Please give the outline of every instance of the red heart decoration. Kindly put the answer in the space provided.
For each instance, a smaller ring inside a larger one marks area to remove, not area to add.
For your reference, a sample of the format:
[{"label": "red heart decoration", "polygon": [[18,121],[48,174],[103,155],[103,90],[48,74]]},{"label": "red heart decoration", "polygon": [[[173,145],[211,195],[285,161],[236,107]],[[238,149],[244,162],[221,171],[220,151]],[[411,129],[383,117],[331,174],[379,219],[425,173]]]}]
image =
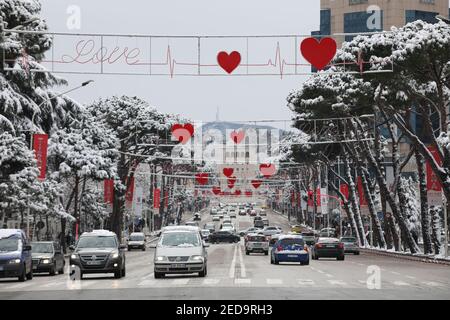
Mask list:
[{"label": "red heart decoration", "polygon": [[312,64],[315,68],[319,70],[323,70],[331,61],[334,57],[336,53],[337,49],[337,45],[335,40],[329,37],[322,38],[320,41],[318,39],[311,37],[306,39],[302,41],[301,46],[301,52],[305,59]]},{"label": "red heart decoration", "polygon": [[263,176],[267,178],[268,177],[273,176],[276,172],[276,166],[273,164],[261,164],[260,167],[260,171],[263,175]]},{"label": "red heart decoration", "polygon": [[246,191],[245,194],[247,197],[251,197],[253,193],[250,191]]},{"label": "red heart decoration", "polygon": [[231,184],[233,184],[234,185],[237,179],[236,177],[229,177],[228,179],[228,183]]},{"label": "red heart decoration", "polygon": [[198,183],[202,185],[206,185],[208,182],[209,175],[206,173],[199,173],[201,174],[196,174],[196,179]]},{"label": "red heart decoration", "polygon": [[171,127],[172,134],[179,142],[183,144],[187,143],[194,133],[194,129],[193,125],[188,123],[188,124],[181,125],[183,124],[176,124]]},{"label": "red heart decoration", "polygon": [[230,136],[232,140],[233,140],[235,144],[237,144],[241,143],[244,138],[245,138],[245,134],[244,130],[238,131],[240,132],[233,131]]},{"label": "red heart decoration", "polygon": [[213,187],[212,192],[216,195],[218,195],[222,193],[221,189],[218,187]]},{"label": "red heart decoration", "polygon": [[230,74],[240,65],[241,61],[241,56],[239,52],[235,51],[233,51],[230,55],[226,52],[223,51],[218,54],[217,59],[218,63],[226,72]]},{"label": "red heart decoration", "polygon": [[223,170],[223,174],[227,177],[231,177],[233,175],[234,171],[234,169],[232,168],[224,168]]},{"label": "red heart decoration", "polygon": [[236,190],[234,193],[234,195],[238,196],[241,195],[242,191],[241,193],[241,190]]},{"label": "red heart decoration", "polygon": [[254,180],[251,182],[254,188],[257,189],[261,186],[262,182],[263,181],[258,180]]}]

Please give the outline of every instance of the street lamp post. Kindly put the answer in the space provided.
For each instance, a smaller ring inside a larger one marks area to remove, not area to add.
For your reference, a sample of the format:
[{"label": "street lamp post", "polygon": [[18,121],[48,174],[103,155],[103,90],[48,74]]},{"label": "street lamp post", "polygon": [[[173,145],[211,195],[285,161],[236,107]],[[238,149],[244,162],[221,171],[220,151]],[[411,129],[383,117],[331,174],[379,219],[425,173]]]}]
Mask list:
[{"label": "street lamp post", "polygon": [[[72,92],[88,85],[93,82],[95,82],[93,80],[90,80],[83,82],[80,86],[73,88],[48,99],[39,104],[33,113],[32,119],[31,120],[30,141],[30,150],[33,150],[33,136],[35,132],[34,129],[34,125],[35,117],[37,113],[38,109],[39,111],[43,105],[51,101],[52,100]],[[30,235],[30,218],[31,210],[30,205],[28,205],[27,216],[27,236],[29,239]]]}]

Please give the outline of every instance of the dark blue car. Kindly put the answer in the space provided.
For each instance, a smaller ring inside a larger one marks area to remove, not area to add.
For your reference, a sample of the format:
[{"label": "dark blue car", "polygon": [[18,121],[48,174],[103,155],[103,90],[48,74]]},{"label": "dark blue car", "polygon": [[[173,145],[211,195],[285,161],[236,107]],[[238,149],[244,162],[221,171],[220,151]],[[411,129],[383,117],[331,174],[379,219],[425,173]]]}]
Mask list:
[{"label": "dark blue car", "polygon": [[0,278],[18,278],[19,281],[31,280],[33,276],[32,267],[32,262],[31,247],[24,232],[18,229],[0,229]]},{"label": "dark blue car", "polygon": [[309,252],[308,247],[303,240],[302,236],[298,235],[281,235],[278,239],[273,245],[271,252],[271,264],[278,264],[281,262],[294,262],[299,263],[302,265],[309,265]]}]

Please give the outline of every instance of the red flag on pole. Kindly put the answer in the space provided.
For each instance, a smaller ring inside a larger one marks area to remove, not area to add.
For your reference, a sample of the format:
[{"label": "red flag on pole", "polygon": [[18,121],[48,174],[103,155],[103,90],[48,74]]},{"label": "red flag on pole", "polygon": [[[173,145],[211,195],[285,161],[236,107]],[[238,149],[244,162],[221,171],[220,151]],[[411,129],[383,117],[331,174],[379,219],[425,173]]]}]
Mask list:
[{"label": "red flag on pole", "polygon": [[160,196],[161,190],[158,188],[154,189],[154,191],[153,204],[155,209],[159,209],[160,207]]},{"label": "red flag on pole", "polygon": [[359,195],[360,205],[366,206],[367,204],[367,200],[366,200],[363,188],[362,182],[362,178],[359,176],[357,180],[358,193]]},{"label": "red flag on pole", "polygon": [[346,199],[347,200],[349,196],[349,188],[347,184],[341,184],[340,187],[340,191],[344,196]]},{"label": "red flag on pole", "polygon": [[[438,178],[434,172],[429,161],[427,161],[426,164],[427,186],[427,190],[430,191],[442,191],[442,186]],[[442,165],[442,161],[439,154],[437,149],[433,146],[428,146],[428,149],[432,154],[434,158],[439,165]]]},{"label": "red flag on pole", "polygon": [[104,180],[104,202],[108,204],[112,204],[113,202],[114,183],[114,180],[112,179],[106,179],[108,180]]},{"label": "red flag on pole", "polygon": [[33,137],[33,148],[37,162],[38,167],[40,171],[40,174],[38,178],[41,180],[45,179],[46,173],[47,156],[48,144],[48,135],[46,134],[34,134]]}]

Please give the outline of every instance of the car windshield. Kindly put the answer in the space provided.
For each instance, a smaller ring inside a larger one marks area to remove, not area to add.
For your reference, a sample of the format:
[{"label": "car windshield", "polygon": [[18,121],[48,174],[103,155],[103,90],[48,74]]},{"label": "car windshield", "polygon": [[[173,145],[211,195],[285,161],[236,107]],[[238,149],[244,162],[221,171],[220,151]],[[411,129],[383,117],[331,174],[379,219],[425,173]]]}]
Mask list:
[{"label": "car windshield", "polygon": [[173,232],[169,233],[163,234],[161,245],[163,246],[176,247],[195,247],[200,246],[200,241],[198,235],[198,233],[192,232]]},{"label": "car windshield", "polygon": [[80,248],[113,248],[117,247],[117,243],[116,242],[115,237],[109,236],[86,236],[80,238],[77,247]]},{"label": "car windshield", "polygon": [[281,245],[286,246],[295,245],[304,246],[304,242],[303,239],[291,238],[287,239],[282,239],[280,242]]},{"label": "car windshield", "polygon": [[19,239],[15,237],[7,237],[9,238],[4,238],[0,239],[0,252],[8,252],[17,251],[19,246]]},{"label": "car windshield", "polygon": [[248,239],[248,241],[253,242],[266,242],[266,238],[263,236],[250,236]]},{"label": "car windshield", "polygon": [[41,243],[35,242],[37,243],[31,243],[33,253],[53,253],[53,245],[50,243]]},{"label": "car windshield", "polygon": [[130,241],[144,241],[144,236],[142,235],[131,235],[130,237]]}]

